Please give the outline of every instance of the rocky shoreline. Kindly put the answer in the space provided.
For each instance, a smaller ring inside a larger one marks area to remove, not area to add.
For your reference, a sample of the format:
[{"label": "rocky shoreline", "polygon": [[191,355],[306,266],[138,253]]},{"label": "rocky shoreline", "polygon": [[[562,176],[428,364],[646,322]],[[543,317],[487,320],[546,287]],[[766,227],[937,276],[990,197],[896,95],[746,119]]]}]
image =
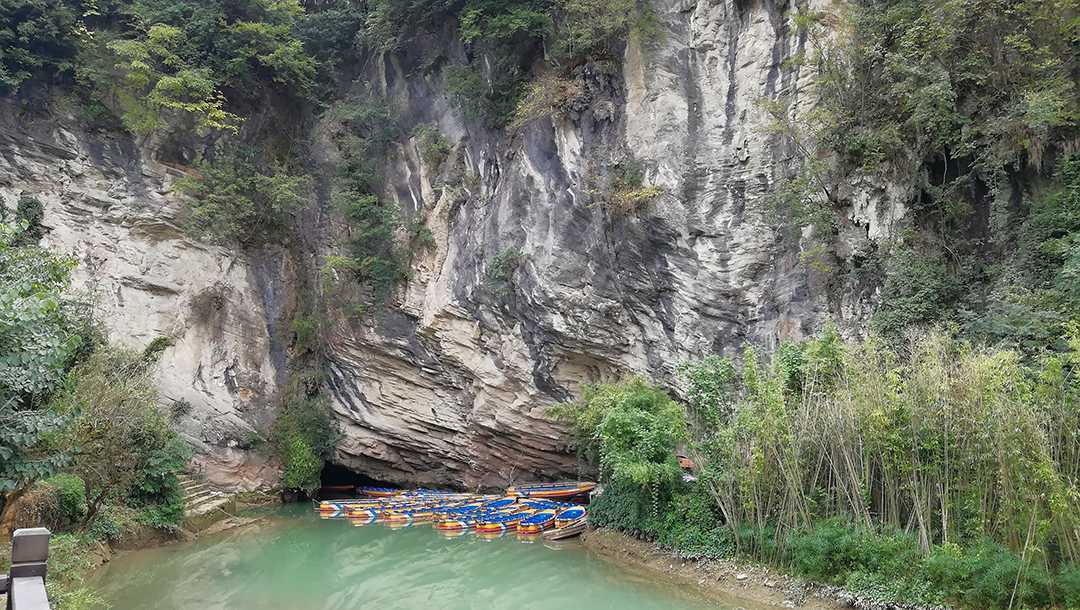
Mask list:
[{"label": "rocky shoreline", "polygon": [[802,608],[810,610],[832,610],[844,608],[854,608],[860,610],[945,610],[938,608],[880,602],[836,586],[815,584],[786,575],[766,566],[747,564],[732,560],[690,560],[679,558],[657,545],[608,529],[596,529],[587,531],[582,537],[582,542],[589,553],[603,560],[613,562],[624,568],[645,573],[654,579],[660,579],[695,588],[704,598],[732,607],[747,610],[765,610],[775,608]]}]

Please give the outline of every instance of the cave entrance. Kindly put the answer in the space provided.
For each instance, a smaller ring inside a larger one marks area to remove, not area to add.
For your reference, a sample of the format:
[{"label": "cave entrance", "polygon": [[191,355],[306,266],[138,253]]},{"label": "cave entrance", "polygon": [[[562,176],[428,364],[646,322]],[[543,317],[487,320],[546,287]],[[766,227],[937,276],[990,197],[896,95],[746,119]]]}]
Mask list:
[{"label": "cave entrance", "polygon": [[326,462],[322,470],[320,478],[321,487],[318,493],[320,499],[352,498],[356,496],[356,486],[397,487],[395,484],[373,478],[340,465]]}]

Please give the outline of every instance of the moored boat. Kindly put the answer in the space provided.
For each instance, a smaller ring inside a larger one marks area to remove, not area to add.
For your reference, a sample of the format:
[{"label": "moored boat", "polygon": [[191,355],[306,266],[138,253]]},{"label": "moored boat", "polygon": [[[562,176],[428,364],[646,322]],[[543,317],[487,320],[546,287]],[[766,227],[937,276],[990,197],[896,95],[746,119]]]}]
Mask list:
[{"label": "moored boat", "polygon": [[517,526],[517,532],[527,534],[536,534],[550,528],[554,525],[556,514],[554,510],[544,510],[536,513],[521,521]]},{"label": "moored boat", "polygon": [[516,527],[521,521],[529,517],[529,513],[520,512],[496,516],[478,520],[475,528],[477,532],[504,532]]},{"label": "moored boat", "polygon": [[529,498],[549,499],[558,498],[571,498],[588,494],[597,486],[595,482],[567,482],[563,483],[529,484],[511,487],[507,489],[507,495]]},{"label": "moored boat", "polygon": [[543,532],[542,536],[546,540],[560,540],[572,537],[577,536],[584,532],[587,527],[587,518],[584,517],[565,526]]},{"label": "moored boat", "polygon": [[565,527],[585,517],[586,515],[586,509],[583,507],[571,507],[561,511],[556,515],[554,525],[557,528]]},{"label": "moored boat", "polygon": [[363,486],[357,488],[358,492],[365,494],[372,497],[392,497],[401,494],[405,490],[383,487],[375,487]]}]

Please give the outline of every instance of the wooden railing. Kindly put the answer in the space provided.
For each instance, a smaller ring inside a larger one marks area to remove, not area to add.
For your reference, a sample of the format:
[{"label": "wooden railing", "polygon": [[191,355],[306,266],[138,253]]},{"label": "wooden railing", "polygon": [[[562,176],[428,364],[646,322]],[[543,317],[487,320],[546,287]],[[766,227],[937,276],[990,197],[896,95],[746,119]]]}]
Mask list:
[{"label": "wooden railing", "polygon": [[13,533],[11,551],[11,567],[8,575],[0,575],[0,593],[7,593],[7,610],[49,610],[50,606],[47,597],[45,586],[49,541],[51,534],[47,528],[27,528],[17,530]]}]

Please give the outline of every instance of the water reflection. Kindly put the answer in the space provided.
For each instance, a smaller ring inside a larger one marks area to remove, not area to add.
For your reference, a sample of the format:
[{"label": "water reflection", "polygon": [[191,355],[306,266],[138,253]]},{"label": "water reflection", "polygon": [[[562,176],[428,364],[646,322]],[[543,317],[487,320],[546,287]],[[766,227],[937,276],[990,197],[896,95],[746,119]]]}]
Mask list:
[{"label": "water reflection", "polygon": [[555,609],[680,610],[706,607],[674,588],[657,586],[587,556],[576,542],[523,544],[513,535],[498,534],[483,537],[460,531],[456,537],[440,536],[427,524],[393,530],[381,525],[355,527],[347,520],[320,520],[303,506],[278,509],[272,521],[255,531],[242,532],[120,556],[98,574],[95,582],[116,610],[155,608],[163,610],[272,610],[287,609],[336,610],[367,608],[394,609]]}]

